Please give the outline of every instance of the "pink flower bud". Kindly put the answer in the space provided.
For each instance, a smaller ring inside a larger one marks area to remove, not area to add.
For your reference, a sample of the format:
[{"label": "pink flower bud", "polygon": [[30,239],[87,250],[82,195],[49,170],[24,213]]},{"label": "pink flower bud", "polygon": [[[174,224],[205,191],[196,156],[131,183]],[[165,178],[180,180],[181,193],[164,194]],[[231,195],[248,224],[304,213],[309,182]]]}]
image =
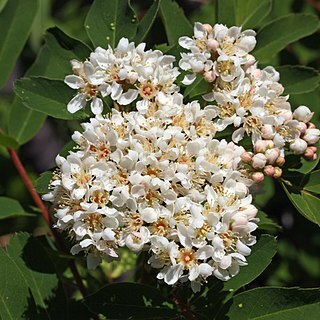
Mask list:
[{"label": "pink flower bud", "polygon": [[315,144],[319,141],[320,137],[320,130],[318,129],[307,129],[304,134],[303,139],[304,140],[310,145],[314,145]]},{"label": "pink flower bud", "polygon": [[266,156],[262,153],[258,153],[254,155],[252,159],[252,167],[255,169],[263,169],[265,165],[267,160]]},{"label": "pink flower bud", "polygon": [[204,73],[204,77],[205,81],[209,82],[213,82],[215,80],[216,76],[216,74],[212,71],[207,71]]},{"label": "pink flower bud", "polygon": [[275,168],[271,165],[267,165],[264,169],[263,171],[265,175],[273,177],[271,176],[274,176],[275,172]]},{"label": "pink flower bud", "polygon": [[243,162],[248,164],[251,163],[252,159],[252,155],[250,153],[246,152],[245,152],[241,155],[241,159]]},{"label": "pink flower bud", "polygon": [[261,133],[262,131],[262,137],[265,139],[273,139],[273,137],[275,133],[275,132],[272,125],[264,125],[262,128]]},{"label": "pink flower bud", "polygon": [[210,50],[215,51],[216,51],[218,46],[218,42],[217,41],[213,39],[209,39],[207,42],[207,46]]},{"label": "pink flower bud", "polygon": [[306,123],[310,121],[314,113],[312,112],[311,111],[308,107],[304,106],[299,106],[293,113],[293,117],[299,121]]},{"label": "pink flower bud", "polygon": [[308,129],[315,129],[316,127],[316,125],[310,122],[308,122],[307,125]]},{"label": "pink flower bud", "polygon": [[265,154],[267,159],[267,162],[270,164],[274,164],[276,160],[277,160],[280,155],[280,151],[277,147],[276,149],[271,149],[267,150]]},{"label": "pink flower bud", "polygon": [[272,177],[276,178],[276,179],[281,177],[282,173],[282,169],[278,167],[273,168],[275,169],[274,176]]},{"label": "pink flower bud", "polygon": [[301,133],[305,133],[306,129],[307,129],[307,125],[303,122],[299,122],[298,126],[296,127]]},{"label": "pink flower bud", "polygon": [[263,181],[264,179],[264,174],[261,172],[254,172],[252,175],[252,180],[257,183],[259,183]]},{"label": "pink flower bud", "polygon": [[258,140],[254,145],[254,149],[255,153],[265,153],[266,151],[266,141],[262,140]]},{"label": "pink flower bud", "polygon": [[278,156],[278,158],[275,162],[279,167],[283,166],[285,163],[285,158],[280,156],[279,158]]},{"label": "pink flower bud", "polygon": [[316,154],[317,151],[317,147],[313,146],[311,146],[307,148],[311,148]]},{"label": "pink flower bud", "polygon": [[212,26],[209,24],[204,24],[203,26],[205,29],[207,33],[211,33],[212,31]]},{"label": "pink flower bud", "polygon": [[296,139],[292,142],[290,144],[290,148],[293,152],[295,154],[302,154],[306,151],[307,147],[308,146],[306,141],[302,139],[298,138],[299,139]]},{"label": "pink flower bud", "polygon": [[304,154],[304,158],[308,160],[313,160],[313,159],[315,152],[309,147],[308,147],[305,152]]}]

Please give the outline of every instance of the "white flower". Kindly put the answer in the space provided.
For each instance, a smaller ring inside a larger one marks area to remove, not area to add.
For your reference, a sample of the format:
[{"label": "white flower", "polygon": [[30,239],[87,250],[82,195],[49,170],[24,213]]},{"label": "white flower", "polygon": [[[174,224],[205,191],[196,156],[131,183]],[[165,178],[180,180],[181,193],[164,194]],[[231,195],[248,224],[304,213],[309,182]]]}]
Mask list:
[{"label": "white flower", "polygon": [[304,106],[299,106],[298,108],[294,110],[293,115],[293,117],[299,121],[306,123],[310,121],[314,113],[312,112],[311,111],[308,107]]}]

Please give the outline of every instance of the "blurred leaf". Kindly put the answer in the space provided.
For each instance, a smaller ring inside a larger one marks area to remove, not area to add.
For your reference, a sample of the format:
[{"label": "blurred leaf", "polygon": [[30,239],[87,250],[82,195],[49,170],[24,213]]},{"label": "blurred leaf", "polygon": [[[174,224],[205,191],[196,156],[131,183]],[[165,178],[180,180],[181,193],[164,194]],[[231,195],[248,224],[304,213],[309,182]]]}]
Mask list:
[{"label": "blurred leaf", "polygon": [[258,223],[259,230],[262,230],[274,233],[280,230],[281,228],[277,223],[266,215],[267,214],[262,211],[259,211],[257,215],[257,219],[258,217],[260,221]]},{"label": "blurred leaf", "polygon": [[288,183],[281,182],[286,193],[293,204],[298,211],[306,218],[316,224],[320,226],[320,199],[298,187],[292,185],[291,187]]},{"label": "blurred leaf", "polygon": [[317,171],[314,171],[305,178],[303,182],[303,188],[304,190],[318,194],[320,194],[320,170],[315,170]]},{"label": "blurred leaf", "polygon": [[7,197],[0,197],[0,220],[13,217],[22,216],[33,216],[33,215],[26,213],[18,201],[15,200]]},{"label": "blurred leaf", "polygon": [[207,23],[212,25],[213,26],[216,22],[216,5],[215,1],[207,1],[202,4],[192,16],[191,19],[192,22],[197,22],[202,21],[203,23]]},{"label": "blurred leaf", "polygon": [[230,319],[235,320],[264,319],[265,320],[293,320],[318,319],[320,311],[320,290],[318,289],[281,288],[266,287],[264,288],[258,288],[241,293],[235,296],[233,300],[227,315]]},{"label": "blurred leaf", "polygon": [[158,289],[145,285],[134,283],[118,283],[106,286],[92,295],[88,296],[86,299],[86,303],[93,312],[103,314],[109,319],[155,319],[168,319],[173,318],[178,315],[175,310],[169,308],[164,304],[167,302]]},{"label": "blurred leaf", "polygon": [[40,77],[33,77],[29,78],[22,78],[16,82],[14,90],[17,95],[28,108],[35,110],[59,119],[69,120],[85,118],[87,115],[81,110],[73,114],[69,113],[67,110],[67,105],[68,103],[76,93],[76,92],[67,86],[64,82],[57,80],[52,80]]},{"label": "blurred leaf", "polygon": [[30,32],[34,17],[35,17],[38,9],[38,0],[32,0],[27,1],[23,0],[10,0],[0,14],[0,66],[1,70],[0,77],[0,88],[4,86],[23,48]]},{"label": "blurred leaf", "polygon": [[218,7],[216,21],[219,23],[224,24],[230,27],[236,24],[236,8],[237,8],[236,4],[237,0],[228,0],[230,1],[222,0],[217,0],[217,9]]},{"label": "blurred leaf", "polygon": [[11,238],[9,245],[6,247],[6,251],[0,249],[0,317],[3,319],[25,319],[29,318],[26,314],[30,309],[32,300],[34,301],[35,307],[40,309],[43,313],[42,319],[51,319],[47,309],[48,305],[48,301],[52,296],[53,290],[58,286],[58,278],[52,268],[52,264],[45,252],[39,241],[25,233],[21,233]]},{"label": "blurred leaf", "polygon": [[283,85],[285,89],[284,94],[299,94],[307,92],[310,92],[314,90],[319,86],[320,82],[320,77],[319,72],[315,69],[307,67],[299,66],[281,66],[276,69],[280,72],[280,81],[282,85]]},{"label": "blurred leaf", "polygon": [[178,39],[182,36],[193,36],[193,28],[190,22],[186,17],[182,9],[178,5],[177,3],[171,0],[161,0],[160,10],[162,19],[165,29],[169,45],[174,45],[178,43]]},{"label": "blurred leaf", "polygon": [[1,132],[0,133],[0,145],[6,147],[12,148],[14,149],[18,148],[19,144],[11,137]]},{"label": "blurred leaf", "polygon": [[156,0],[152,5],[139,23],[138,25],[137,32],[134,38],[134,41],[136,45],[137,45],[143,41],[146,37],[152,26],[157,16],[158,11],[159,11],[161,0]]},{"label": "blurred leaf", "polygon": [[43,194],[47,193],[50,191],[48,187],[52,178],[53,173],[51,171],[48,171],[41,173],[40,177],[36,180],[35,184],[35,188],[38,193]]},{"label": "blurred leaf", "polygon": [[129,1],[123,0],[95,0],[91,6],[85,22],[85,27],[88,35],[95,47],[102,46],[100,47],[106,48],[109,43],[113,49],[122,37],[128,38],[129,40],[133,39],[136,33],[138,22],[134,12],[129,3]]},{"label": "blurred leaf", "polygon": [[279,52],[289,44],[313,33],[319,28],[319,21],[316,16],[308,14],[289,14],[272,21],[261,28],[257,35],[257,44],[253,54],[260,63],[265,63],[269,61]]},{"label": "blurred leaf", "polygon": [[242,30],[249,28],[254,28],[258,26],[261,21],[270,14],[272,7],[272,0],[236,0],[237,5],[235,13],[236,15],[236,26],[242,26]]},{"label": "blurred leaf", "polygon": [[9,0],[0,0],[0,14],[1,12],[4,8],[6,5],[8,1]]},{"label": "blurred leaf", "polygon": [[43,220],[42,216],[40,215],[24,214],[26,215],[16,216],[1,219],[0,228],[0,236],[10,234],[17,232],[24,231],[32,233],[37,226],[42,226]]},{"label": "blurred leaf", "polygon": [[232,292],[237,290],[243,286],[249,283],[259,276],[267,267],[271,262],[273,257],[277,251],[277,246],[275,238],[269,235],[263,234],[257,242],[252,248],[251,254],[247,257],[248,265],[240,268],[240,273],[228,281],[224,285],[224,290],[232,290]]},{"label": "blurred leaf", "polygon": [[184,97],[187,97],[187,95],[190,99],[196,96],[202,95],[208,92],[209,84],[209,83],[204,80],[202,75],[198,75],[197,74],[196,79],[191,85],[187,86],[187,87],[184,93]]}]

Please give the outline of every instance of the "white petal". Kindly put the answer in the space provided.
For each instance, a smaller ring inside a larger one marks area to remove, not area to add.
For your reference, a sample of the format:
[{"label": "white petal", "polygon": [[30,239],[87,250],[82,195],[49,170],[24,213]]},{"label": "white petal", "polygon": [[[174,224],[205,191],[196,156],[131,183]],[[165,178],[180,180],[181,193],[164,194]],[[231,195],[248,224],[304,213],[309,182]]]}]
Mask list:
[{"label": "white petal", "polygon": [[103,109],[103,103],[101,99],[96,97],[95,96],[92,100],[91,105],[91,109],[93,113],[93,114],[97,115],[102,113]]},{"label": "white petal", "polygon": [[70,113],[74,113],[81,109],[85,107],[86,103],[86,95],[82,94],[78,94],[68,103],[67,108],[67,109]]},{"label": "white petal", "polygon": [[117,102],[121,105],[127,105],[134,101],[137,98],[138,94],[138,90],[133,89],[129,89],[128,91],[124,93],[118,98]]},{"label": "white petal", "polygon": [[67,85],[73,89],[77,89],[81,88],[85,86],[84,80],[80,77],[75,75],[69,75],[65,77],[64,81]]}]

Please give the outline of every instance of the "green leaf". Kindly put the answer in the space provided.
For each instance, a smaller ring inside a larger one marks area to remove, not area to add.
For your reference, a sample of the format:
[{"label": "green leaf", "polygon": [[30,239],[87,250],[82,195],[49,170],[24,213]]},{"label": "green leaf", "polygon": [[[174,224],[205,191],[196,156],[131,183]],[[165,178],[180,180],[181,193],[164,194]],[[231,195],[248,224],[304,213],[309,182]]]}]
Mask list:
[{"label": "green leaf", "polygon": [[237,0],[237,5],[235,13],[236,15],[236,26],[242,26],[242,30],[249,28],[254,28],[258,26],[260,22],[264,20],[270,13],[272,8],[272,0]]},{"label": "green leaf", "polygon": [[257,193],[254,198],[255,200],[255,204],[259,206],[260,207],[264,207],[274,196],[275,192],[274,179],[270,177],[265,177],[265,178],[262,184],[260,185]]},{"label": "green leaf", "polygon": [[269,61],[279,52],[289,44],[294,42],[315,32],[319,27],[319,21],[316,16],[309,14],[290,14],[279,18],[269,23],[260,29],[257,35],[257,44],[253,54],[260,63],[265,63]]},{"label": "green leaf", "polygon": [[17,95],[28,108],[51,116],[57,118],[67,120],[85,118],[87,115],[81,110],[74,114],[69,113],[67,110],[67,104],[77,92],[74,91],[61,81],[57,80],[52,80],[40,77],[32,77],[30,78],[24,78],[17,81],[14,90]]},{"label": "green leaf", "polygon": [[286,183],[282,182],[282,186],[291,201],[297,210],[306,218],[312,222],[320,226],[320,199],[298,187],[291,185],[290,187],[290,182],[286,180]]},{"label": "green leaf", "polygon": [[282,85],[283,85],[285,89],[284,94],[299,94],[313,91],[319,86],[320,82],[320,77],[319,72],[315,69],[307,67],[299,66],[283,66],[276,68],[280,73],[280,81]]},{"label": "green leaf", "polygon": [[0,88],[4,86],[26,42],[32,26],[33,20],[37,13],[38,7],[38,0],[32,0],[27,1],[23,0],[10,0],[0,14],[0,66],[1,70],[0,77]]},{"label": "green leaf", "polygon": [[18,148],[19,145],[17,141],[11,137],[1,132],[0,133],[0,145],[6,147],[12,148],[14,149]]},{"label": "green leaf", "polygon": [[150,286],[134,283],[119,283],[106,286],[92,295],[86,298],[86,303],[93,312],[103,314],[109,319],[156,319],[167,319],[174,318],[177,314],[174,309],[169,309],[166,303],[168,303],[159,290]]},{"label": "green leaf", "polygon": [[304,190],[315,193],[316,194],[320,194],[320,170],[315,170],[317,171],[314,171],[304,179],[303,188]]},{"label": "green leaf", "polygon": [[230,27],[236,24],[236,7],[237,9],[236,2],[238,0],[227,0],[229,1],[223,0],[217,0],[217,9],[218,7],[217,13],[217,17],[216,21],[219,23],[224,24]]},{"label": "green leaf", "polygon": [[134,38],[134,42],[137,44],[141,43],[146,37],[152,26],[157,16],[158,11],[159,11],[161,0],[156,0],[152,5],[139,23],[138,25],[137,32]]},{"label": "green leaf", "polygon": [[257,215],[257,219],[258,217],[260,221],[258,223],[259,230],[262,230],[267,231],[273,233],[275,233],[281,229],[281,227],[272,219],[267,216],[267,214],[262,211],[259,210],[258,214]]},{"label": "green leaf", "polygon": [[293,320],[318,319],[320,312],[320,290],[318,289],[281,288],[265,287],[267,288],[258,288],[236,295],[233,300],[227,315],[229,319],[236,320],[252,320],[256,319],[271,320]]},{"label": "green leaf", "polygon": [[193,28],[190,22],[186,17],[182,9],[178,5],[175,1],[169,0],[161,0],[160,10],[162,19],[165,29],[169,45],[174,45],[178,43],[178,39],[182,36],[193,36]]},{"label": "green leaf", "polygon": [[190,99],[196,96],[202,95],[208,92],[209,84],[204,80],[202,75],[198,75],[197,74],[196,79],[192,84],[187,87],[184,93],[185,98],[186,97],[188,96]]},{"label": "green leaf", "polygon": [[33,215],[26,213],[18,201],[15,200],[7,197],[0,197],[0,220],[2,220],[7,218],[23,216],[33,216]]},{"label": "green leaf", "polygon": [[33,238],[23,232],[11,238],[9,245],[6,247],[6,251],[0,249],[0,319],[31,319],[28,315],[31,307],[36,307],[43,315],[42,319],[51,319],[47,309],[49,300],[58,284],[58,278],[53,269],[52,264],[38,239]]},{"label": "green leaf", "polygon": [[0,14],[1,12],[4,8],[6,5],[8,1],[9,0],[0,0]]},{"label": "green leaf", "polygon": [[38,193],[43,194],[47,193],[50,191],[48,187],[52,178],[53,173],[51,171],[48,171],[41,173],[40,177],[36,180],[35,184],[35,188]]},{"label": "green leaf", "polygon": [[85,27],[88,35],[94,46],[96,47],[100,46],[106,48],[109,43],[113,49],[122,37],[128,38],[129,40],[133,39],[136,33],[138,22],[134,12],[129,3],[129,1],[123,0],[95,0],[91,6],[85,21]]},{"label": "green leaf", "polygon": [[233,292],[237,290],[243,286],[249,283],[259,276],[267,267],[271,262],[273,257],[277,251],[277,247],[275,238],[269,235],[262,235],[258,241],[252,248],[252,253],[247,257],[248,265],[240,268],[239,274],[228,281],[224,285],[224,290],[232,291]]}]

